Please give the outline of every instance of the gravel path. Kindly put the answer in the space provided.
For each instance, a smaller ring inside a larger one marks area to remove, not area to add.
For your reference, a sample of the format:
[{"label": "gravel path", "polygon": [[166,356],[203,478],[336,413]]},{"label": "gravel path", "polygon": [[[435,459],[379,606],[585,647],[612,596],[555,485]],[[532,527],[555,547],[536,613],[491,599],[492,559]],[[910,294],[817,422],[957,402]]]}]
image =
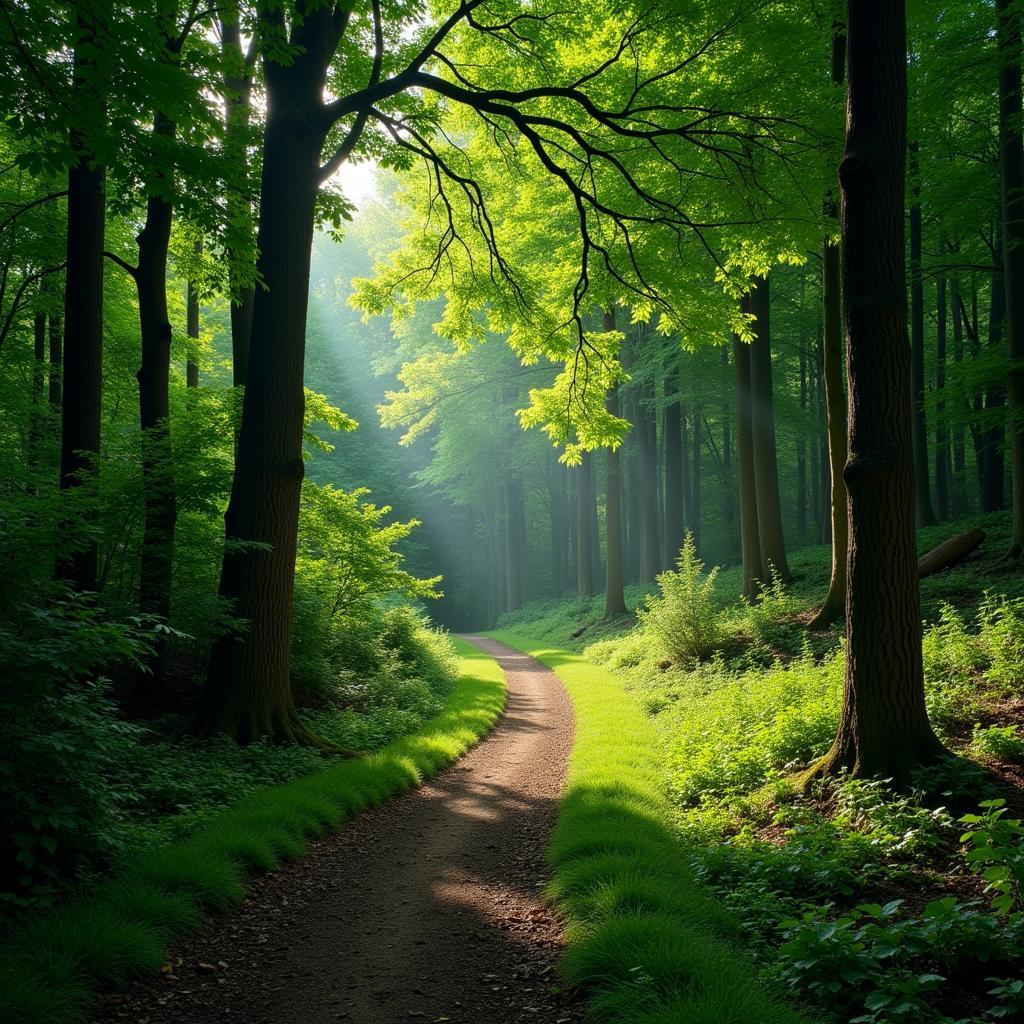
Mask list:
[{"label": "gravel path", "polygon": [[305,859],[252,882],[241,907],[212,921],[174,954],[172,973],[103,1002],[95,1021],[140,1024],[201,1024],[236,1021],[248,1024],[385,1024],[414,1021],[489,1024],[576,1022],[583,1015],[577,1002],[558,988],[555,967],[562,940],[560,925],[538,895],[547,875],[544,852],[555,821],[574,729],[571,703],[556,675],[536,661],[493,640],[470,638],[500,662],[508,680],[509,696],[505,712],[494,732],[458,762],[416,790],[354,819],[335,835],[313,843]]}]

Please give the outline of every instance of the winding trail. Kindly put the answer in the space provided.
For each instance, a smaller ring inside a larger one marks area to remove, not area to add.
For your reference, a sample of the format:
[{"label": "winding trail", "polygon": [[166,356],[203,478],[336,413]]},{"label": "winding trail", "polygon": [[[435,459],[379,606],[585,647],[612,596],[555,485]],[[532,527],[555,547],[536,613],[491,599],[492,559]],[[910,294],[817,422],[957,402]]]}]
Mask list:
[{"label": "winding trail", "polygon": [[173,973],[104,1002],[95,1021],[140,1024],[208,1024],[235,1021],[257,1024],[388,1024],[413,1021],[447,1021],[453,1024],[559,1024],[581,1020],[581,1006],[556,985],[555,963],[563,940],[559,924],[538,894],[547,876],[544,852],[555,822],[574,730],[572,705],[558,677],[532,658],[490,639],[468,638],[500,662],[508,682],[507,708],[494,731],[459,761],[416,790],[355,818],[336,834],[314,842],[305,858],[252,883],[242,906],[214,920],[175,953]]}]

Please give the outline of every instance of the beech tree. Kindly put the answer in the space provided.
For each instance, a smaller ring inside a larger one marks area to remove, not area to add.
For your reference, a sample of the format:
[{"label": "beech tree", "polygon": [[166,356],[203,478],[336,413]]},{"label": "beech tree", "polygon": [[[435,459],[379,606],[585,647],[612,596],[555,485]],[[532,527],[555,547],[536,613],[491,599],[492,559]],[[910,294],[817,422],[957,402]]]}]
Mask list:
[{"label": "beech tree", "polygon": [[915,527],[915,479],[911,439],[910,352],[907,327],[904,211],[907,109],[905,4],[900,0],[848,0],[847,137],[840,170],[847,374],[850,392],[849,453],[844,473],[848,491],[849,535],[846,623],[847,659],[843,710],[835,745],[811,773],[850,771],[853,775],[889,778],[905,786],[916,768],[943,756],[944,749],[932,730],[925,708]]}]

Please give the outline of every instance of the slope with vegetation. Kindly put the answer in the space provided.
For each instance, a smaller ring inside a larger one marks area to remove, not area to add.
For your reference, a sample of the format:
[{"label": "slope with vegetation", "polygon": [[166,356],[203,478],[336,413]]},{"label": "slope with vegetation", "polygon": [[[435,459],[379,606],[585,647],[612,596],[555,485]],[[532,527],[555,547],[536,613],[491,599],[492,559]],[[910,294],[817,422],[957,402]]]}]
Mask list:
[{"label": "slope with vegetation", "polygon": [[[1024,594],[1018,572],[996,561],[1007,543],[1008,517],[992,515],[957,525],[985,527],[989,539],[972,561],[922,581],[926,698],[930,719],[956,758],[919,771],[906,791],[893,792],[884,779],[807,780],[807,772],[832,746],[843,703],[843,647],[838,634],[809,632],[805,626],[829,569],[827,548],[802,549],[791,553],[792,584],[777,582],[754,604],[740,598],[741,570],[706,574],[688,539],[676,570],[659,576],[657,589],[640,596],[638,616],[603,621],[600,602],[539,602],[501,620],[513,644],[542,653],[573,689],[573,677],[603,679],[622,716],[645,714],[652,790],[672,805],[659,818],[670,823],[676,846],[663,858],[684,874],[676,889],[700,888],[734,913],[744,943],[758,960],[764,981],[839,1019],[869,1022],[1015,1019],[1022,1007],[1019,962],[1024,950],[1022,782],[1024,771]],[[604,900],[604,879],[586,879],[586,899]],[[595,826],[594,845],[614,842],[612,824]],[[949,527],[921,531],[921,550],[927,550]],[[551,850],[557,885],[562,859],[557,836]],[[572,786],[563,815],[571,829]],[[565,970],[572,976],[575,953],[569,953]]]}]

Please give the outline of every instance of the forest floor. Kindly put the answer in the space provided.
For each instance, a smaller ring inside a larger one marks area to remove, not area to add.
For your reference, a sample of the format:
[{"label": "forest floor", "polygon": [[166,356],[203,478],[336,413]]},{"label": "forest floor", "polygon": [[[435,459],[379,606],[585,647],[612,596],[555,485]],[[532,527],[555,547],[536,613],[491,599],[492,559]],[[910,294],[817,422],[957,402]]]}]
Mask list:
[{"label": "forest floor", "polygon": [[450,768],[416,790],[356,818],[339,833],[312,843],[305,858],[252,883],[244,904],[213,921],[174,951],[160,978],[106,998],[93,1018],[99,1024],[187,1024],[230,1021],[320,1024],[337,1021],[370,1024],[420,1020],[456,1024],[513,1024],[524,1021],[564,1024],[581,1019],[582,1006],[557,983],[556,962],[564,942],[561,927],[540,896],[547,877],[545,853],[555,822],[574,730],[573,707],[558,677],[538,662],[493,640],[474,641],[500,662],[508,681],[508,700],[504,715],[491,735]]}]

